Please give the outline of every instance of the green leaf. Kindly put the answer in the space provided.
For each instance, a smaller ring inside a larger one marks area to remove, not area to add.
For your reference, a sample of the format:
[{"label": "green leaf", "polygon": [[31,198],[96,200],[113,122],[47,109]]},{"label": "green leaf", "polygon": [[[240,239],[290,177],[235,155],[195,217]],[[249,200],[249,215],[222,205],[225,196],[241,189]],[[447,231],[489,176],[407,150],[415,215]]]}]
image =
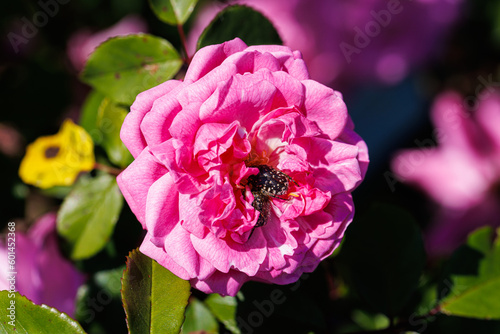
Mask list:
[{"label": "green leaf", "polygon": [[121,298],[121,278],[126,267],[124,265],[117,268],[97,272],[94,276],[93,279],[95,283],[99,288],[104,290],[107,294],[113,298]]},{"label": "green leaf", "polygon": [[419,321],[418,324],[424,330],[419,332],[429,334],[433,333],[442,334],[500,334],[500,321],[490,320],[483,320],[471,318],[450,316],[439,314],[426,325]]},{"label": "green leaf", "polygon": [[367,214],[351,224],[347,230],[344,242],[337,261],[346,278],[361,297],[369,303],[378,311],[390,317],[397,315],[409,300],[416,288],[426,260],[423,243],[420,231],[413,218],[406,212],[398,208],[380,204],[372,207]]},{"label": "green leaf", "polygon": [[83,127],[92,138],[93,142],[98,145],[102,142],[102,135],[98,131],[96,127],[97,120],[97,116],[99,109],[99,107],[105,98],[103,94],[95,90],[94,90],[89,93],[82,107],[79,125]]},{"label": "green leaf", "polygon": [[434,312],[433,309],[437,306],[437,302],[439,301],[437,294],[437,283],[433,280],[430,279],[435,277],[424,275],[420,281],[420,285],[418,289],[418,294],[413,308],[415,315],[425,316],[430,312]]},{"label": "green leaf", "polygon": [[200,37],[197,45],[198,49],[208,45],[219,44],[233,39],[239,37],[248,45],[279,44],[283,43],[279,35],[271,22],[264,16],[260,13],[249,7],[237,5],[227,7],[219,13],[203,32]]},{"label": "green leaf", "polygon": [[121,167],[126,167],[133,161],[133,157],[120,139],[120,130],[123,122],[128,113],[127,109],[123,108],[106,98],[102,102],[99,109],[96,121],[97,128],[102,136],[102,140],[101,145],[105,150],[109,158],[112,163]]},{"label": "green leaf", "polygon": [[184,320],[184,313],[190,294],[190,283],[179,278],[150,258],[136,250],[131,252],[127,258],[127,266],[122,281],[122,299],[127,319],[127,325],[131,334],[154,333],[178,333]]},{"label": "green leaf", "polygon": [[181,25],[185,23],[193,11],[198,0],[149,0],[150,6],[157,17],[164,22],[171,25]]},{"label": "green leaf", "polygon": [[72,188],[72,186],[56,186],[49,188],[45,189],[41,189],[40,191],[43,195],[60,199],[64,199],[70,192]]},{"label": "green leaf", "polygon": [[172,78],[179,70],[182,65],[182,61],[178,53],[169,42],[161,38],[146,34],[137,34],[111,38],[97,47],[95,51],[91,54],[81,75],[82,80],[116,102],[128,105],[132,104],[137,94]]},{"label": "green leaf", "polygon": [[46,334],[58,333],[59,334],[72,334],[85,333],[79,324],[64,313],[62,313],[57,310],[46,305],[37,305],[18,293],[13,293],[5,290],[0,292],[0,307],[3,313],[2,320],[0,323],[0,332],[8,334],[29,334],[33,333]]},{"label": "green leaf", "polygon": [[449,293],[445,296],[440,303],[440,309],[444,314],[483,319],[500,319],[500,238],[497,231],[497,238],[493,242],[494,234],[494,230],[490,227],[484,227],[474,232],[470,235],[466,244],[458,249],[453,255],[448,266],[448,276],[450,280]]},{"label": "green leaf", "polygon": [[82,114],[80,120],[80,125],[91,135],[92,139],[95,144],[103,147],[107,154],[110,161],[114,164],[120,167],[127,167],[133,160],[133,158],[123,143],[120,138],[120,130],[124,119],[128,113],[127,109],[113,102],[98,91],[92,91],[87,98],[82,109]]},{"label": "green leaf", "polygon": [[182,328],[183,333],[201,332],[208,334],[215,334],[219,333],[219,327],[217,321],[212,314],[208,308],[201,302],[197,298],[192,298],[186,310],[186,318]]},{"label": "green leaf", "polygon": [[214,293],[209,295],[204,302],[219,321],[223,323],[226,328],[233,334],[239,334],[241,333],[237,325],[236,319],[236,315],[237,301],[235,297],[228,296],[224,297]]},{"label": "green leaf", "polygon": [[69,241],[71,245],[71,250],[70,255],[73,260],[78,260],[88,258],[94,255],[105,247],[111,236],[115,225],[118,219],[123,203],[123,199],[116,182],[115,178],[107,174],[103,173],[94,178],[86,177],[81,177],[75,185],[73,189],[63,203],[58,214],[57,229],[59,234]]},{"label": "green leaf", "polygon": [[388,327],[390,323],[389,319],[385,316],[381,314],[371,314],[365,311],[361,310],[352,310],[352,317],[353,321],[363,329],[369,331],[380,330]]},{"label": "green leaf", "polygon": [[[75,318],[81,323],[85,330],[93,334],[116,333],[126,333],[127,329],[122,305],[121,294],[121,280],[125,266],[125,262],[121,265],[112,269],[101,270],[90,275],[85,284],[79,287],[77,295]],[[93,260],[99,257],[96,255]],[[108,266],[110,262],[105,262]]]}]

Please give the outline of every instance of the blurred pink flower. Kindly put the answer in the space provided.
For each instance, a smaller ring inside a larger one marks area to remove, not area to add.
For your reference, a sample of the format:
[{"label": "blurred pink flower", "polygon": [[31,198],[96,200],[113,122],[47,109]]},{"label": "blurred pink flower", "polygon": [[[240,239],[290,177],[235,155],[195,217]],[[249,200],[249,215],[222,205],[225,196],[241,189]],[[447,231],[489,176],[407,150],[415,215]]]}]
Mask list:
[{"label": "blurred pink flower", "polygon": [[19,156],[22,154],[23,144],[23,138],[21,134],[13,127],[7,124],[0,123],[0,153],[4,154],[8,156],[13,157]]},{"label": "blurred pink flower", "polygon": [[[258,10],[273,22],[283,40],[285,45],[302,52],[312,78],[326,84],[330,84],[334,81],[344,83],[364,83],[374,81],[390,84],[398,82],[428,59],[437,54],[450,27],[458,18],[463,0],[320,0],[316,1],[302,0],[232,0],[229,4],[245,4]],[[193,49],[201,32],[215,15],[224,5],[214,2],[206,7],[198,17],[190,34],[189,41]]]},{"label": "blurred pink flower", "polygon": [[432,111],[432,119],[436,129],[438,147],[402,151],[392,160],[392,169],[402,181],[414,184],[421,188],[442,207],[436,223],[431,226],[428,235],[428,247],[431,253],[447,253],[464,241],[469,232],[482,225],[499,225],[500,201],[497,194],[500,181],[500,93],[488,91],[480,96],[482,100],[475,112],[469,113],[465,107],[465,99],[453,92],[444,93],[437,98]]},{"label": "blurred pink flower", "polygon": [[100,44],[110,38],[113,37],[144,32],[147,32],[147,27],[145,22],[141,17],[134,15],[129,15],[111,27],[96,33],[93,33],[88,29],[79,30],[71,36],[68,42],[67,53],[70,60],[74,67],[79,71],[83,68],[88,57],[95,49]]},{"label": "blurred pink flower", "polygon": [[66,313],[70,316],[74,316],[77,290],[84,282],[84,276],[66,259],[61,254],[58,247],[56,228],[56,213],[48,213],[41,217],[30,229],[27,234],[15,231],[15,270],[10,270],[8,262],[8,247],[12,240],[7,243],[0,241],[0,290],[9,290],[8,272],[16,271],[15,281],[16,291],[25,296],[36,304],[45,304]]},{"label": "blurred pink flower", "polygon": [[[138,95],[122,127],[121,138],[136,160],[117,179],[120,188],[131,208],[147,232],[140,250],[201,291],[234,296],[245,281],[252,280],[280,284],[295,282],[303,272],[310,272],[337,247],[353,215],[352,191],[364,177],[368,163],[367,147],[362,139],[355,133],[341,94],[310,79],[300,53],[283,46],[268,45],[247,47],[241,40],[237,39],[222,44],[205,47],[196,53],[187,71],[184,81],[171,80]],[[282,175],[289,187],[282,199],[267,197],[271,202],[267,225],[253,229],[261,215],[267,215],[266,210],[255,210],[255,186],[249,183],[249,177],[256,174],[266,179],[256,166],[271,166],[294,178],[290,182]]]}]

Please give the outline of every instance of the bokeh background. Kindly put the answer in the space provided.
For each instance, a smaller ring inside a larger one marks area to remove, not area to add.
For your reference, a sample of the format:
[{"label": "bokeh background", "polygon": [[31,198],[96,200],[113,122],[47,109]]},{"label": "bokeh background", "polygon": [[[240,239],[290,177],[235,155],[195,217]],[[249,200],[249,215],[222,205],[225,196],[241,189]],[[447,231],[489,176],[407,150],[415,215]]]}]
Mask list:
[{"label": "bokeh background", "polygon": [[[301,50],[310,69],[312,78],[342,92],[357,131],[369,145],[371,162],[365,182],[354,193],[357,212],[361,215],[375,202],[384,202],[404,209],[414,216],[425,234],[441,217],[443,207],[419,187],[399,181],[391,165],[394,157],[403,149],[429,148],[440,145],[430,115],[435,98],[452,89],[461,95],[464,109],[473,117],[477,104],[485,98],[484,94],[500,90],[500,0],[488,0],[246,0],[242,1],[200,1],[185,27],[192,53],[198,35],[219,9],[230,3],[244,3],[262,11],[274,24],[286,45]],[[18,231],[26,231],[43,214],[56,210],[65,194],[64,190],[45,191],[23,184],[18,175],[18,169],[27,145],[40,136],[56,133],[65,118],[78,121],[81,108],[90,90],[78,77],[87,56],[95,46],[109,37],[125,33],[146,32],[166,38],[180,51],[181,43],[176,28],[165,25],[154,16],[145,0],[99,0],[39,1],[22,0],[4,4],[0,17],[1,44],[0,65],[0,227],[5,228],[8,221],[16,221]],[[121,265],[127,252],[138,245],[142,232],[131,212],[124,209],[110,247],[93,259],[77,264],[89,274]],[[488,322],[455,317],[440,317],[426,328],[425,333],[500,333],[500,325],[495,321]],[[99,323],[93,330],[97,332],[115,332],[126,331],[120,304],[113,302],[95,315]],[[329,266],[325,264],[306,283],[310,292],[329,284],[323,277]],[[325,314],[341,314],[341,306],[329,303],[334,294],[318,298]],[[453,251],[453,244],[450,249],[428,254],[430,271]],[[492,187],[494,207],[500,207],[500,177]],[[496,226],[500,224],[500,216],[489,216],[486,223]],[[98,285],[90,284],[87,293],[91,294]],[[467,219],[474,225],[478,217],[471,215]],[[265,288],[259,287],[261,293],[266,296]],[[494,124],[500,134],[500,124]],[[121,319],[118,326],[113,319]]]}]

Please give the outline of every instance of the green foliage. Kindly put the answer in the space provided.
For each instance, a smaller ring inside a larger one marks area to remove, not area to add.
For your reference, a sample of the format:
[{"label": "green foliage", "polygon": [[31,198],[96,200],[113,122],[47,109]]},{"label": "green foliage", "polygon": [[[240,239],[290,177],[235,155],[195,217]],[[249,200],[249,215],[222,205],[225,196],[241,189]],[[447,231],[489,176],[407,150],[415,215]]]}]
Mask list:
[{"label": "green foliage", "polygon": [[248,45],[279,44],[283,43],[279,35],[271,22],[264,16],[260,13],[249,7],[237,5],[227,7],[220,12],[203,32],[200,37],[197,44],[198,49],[208,45],[217,44],[239,37]]},{"label": "green foliage", "polygon": [[103,173],[94,178],[84,176],[79,179],[70,193],[65,199],[58,213],[57,228],[59,234],[69,241],[71,248],[70,255],[73,260],[85,259],[94,255],[104,247],[109,240],[119,216],[123,203],[123,198],[118,188],[115,178],[107,174]]},{"label": "green foliage", "polygon": [[223,297],[215,293],[208,296],[206,300],[204,301],[210,310],[219,321],[223,323],[226,328],[233,334],[241,334],[236,322],[236,318],[237,298],[229,296]]},{"label": "green foliage", "polygon": [[352,314],[352,318],[355,323],[365,330],[380,330],[389,327],[389,319],[385,316],[381,314],[371,314],[362,310],[353,310]]},{"label": "green foliage", "polygon": [[172,78],[179,70],[182,65],[182,61],[178,53],[169,42],[161,38],[146,34],[137,34],[111,38],[103,43],[91,54],[81,75],[81,79],[117,103],[131,105],[137,94]]},{"label": "green foliage", "polygon": [[378,311],[390,317],[399,314],[413,293],[416,288],[426,260],[421,233],[413,218],[406,212],[400,209],[386,205],[374,205],[360,220],[356,221],[348,228],[343,245],[337,260],[355,291]]},{"label": "green foliage", "polygon": [[107,294],[114,298],[121,298],[121,285],[116,283],[121,282],[121,278],[126,267],[124,265],[117,268],[97,272],[94,276],[94,280],[97,286],[105,290]]},{"label": "green foliage", "polygon": [[447,276],[451,281],[451,286],[447,295],[440,303],[440,308],[443,313],[450,315],[454,315],[484,319],[500,319],[500,239],[497,235],[494,241],[494,230],[490,227],[485,227],[475,231],[469,237],[467,243],[456,251],[451,258],[447,271]]},{"label": "green foliage", "polygon": [[106,98],[102,102],[99,108],[96,121],[97,128],[102,135],[102,140],[101,145],[105,150],[109,159],[112,163],[121,167],[126,167],[133,161],[133,157],[120,139],[120,130],[123,122],[128,113],[127,109],[123,108]]},{"label": "green foliage", "polygon": [[90,93],[85,102],[82,109],[82,113],[80,119],[80,124],[90,135],[95,144],[103,147],[107,154],[110,161],[114,164],[123,168],[129,165],[133,160],[133,158],[123,143],[120,138],[120,131],[123,121],[128,113],[128,109],[116,104],[99,92],[94,90]]},{"label": "green foliage", "polygon": [[[7,334],[29,334],[33,333],[46,334],[58,333],[59,334],[74,334],[85,333],[79,324],[64,313],[62,313],[57,310],[46,305],[37,305],[18,293],[11,293],[5,290],[0,292],[0,307],[4,313],[0,322],[0,332]],[[13,318],[9,318],[8,315],[13,315]],[[14,309],[14,314],[10,311]]]},{"label": "green foliage", "polygon": [[149,0],[149,4],[153,11],[159,19],[168,24],[173,25],[181,25],[185,23],[193,11],[198,0]]},{"label": "green foliage", "polygon": [[97,116],[99,107],[105,98],[105,96],[101,93],[99,91],[93,90],[88,95],[82,107],[80,116],[79,125],[83,127],[90,135],[92,139],[95,144],[100,144],[101,139],[102,141],[101,135],[98,131],[96,126],[97,122]]},{"label": "green foliage", "polygon": [[116,268],[99,271],[92,275],[86,283],[78,289],[75,317],[88,332],[93,334],[108,333],[124,333],[127,331],[125,317],[121,300],[121,279],[125,266],[124,264]]},{"label": "green foliage", "polygon": [[186,310],[186,319],[182,328],[183,333],[190,333],[200,331],[207,334],[215,334],[219,333],[219,328],[218,323],[208,308],[204,304],[204,303],[195,298],[192,298]]},{"label": "green foliage", "polygon": [[127,325],[131,334],[146,333],[179,333],[184,319],[184,313],[190,294],[190,283],[179,278],[150,258],[134,249],[127,258],[127,267],[123,274],[122,285],[122,299],[127,318]]},{"label": "green foliage", "polygon": [[436,334],[446,334],[450,333],[455,334],[500,334],[500,321],[490,320],[482,320],[471,318],[453,316],[449,316],[442,314],[440,314],[427,323],[423,322],[419,322],[419,333],[423,333]]}]

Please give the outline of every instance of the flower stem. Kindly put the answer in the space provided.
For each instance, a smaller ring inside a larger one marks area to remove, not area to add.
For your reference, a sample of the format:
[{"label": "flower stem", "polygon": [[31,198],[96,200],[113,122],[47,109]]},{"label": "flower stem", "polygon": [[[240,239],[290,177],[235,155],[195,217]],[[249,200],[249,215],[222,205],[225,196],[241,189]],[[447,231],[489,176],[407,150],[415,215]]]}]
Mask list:
[{"label": "flower stem", "polygon": [[183,50],[185,54],[184,62],[188,65],[190,64],[191,60],[191,58],[188,51],[186,39],[183,27],[181,24],[178,24],[177,26],[183,49]]},{"label": "flower stem", "polygon": [[108,173],[115,176],[117,176],[123,171],[120,169],[109,166],[96,162],[95,161],[94,168],[95,169],[100,170]]}]

